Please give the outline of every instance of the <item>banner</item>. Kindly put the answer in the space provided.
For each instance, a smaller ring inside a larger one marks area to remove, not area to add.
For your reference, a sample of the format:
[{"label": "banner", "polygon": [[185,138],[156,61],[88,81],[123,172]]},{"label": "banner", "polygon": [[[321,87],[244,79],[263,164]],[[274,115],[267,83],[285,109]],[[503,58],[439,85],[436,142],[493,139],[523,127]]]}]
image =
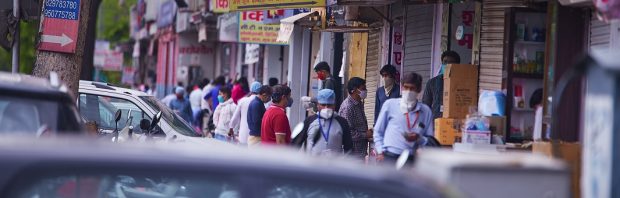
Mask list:
[{"label": "banner", "polygon": [[289,42],[277,42],[278,33],[280,28],[280,24],[263,24],[264,17],[262,9],[261,11],[247,11],[239,13],[239,30],[238,43],[271,44],[285,45]]},{"label": "banner", "polygon": [[229,6],[229,0],[210,0],[210,10],[215,13],[226,13],[230,11]]},{"label": "banner", "polygon": [[294,8],[298,8],[321,7],[325,7],[326,5],[325,0],[229,0],[230,4],[230,11],[245,11],[266,10],[273,9]]}]

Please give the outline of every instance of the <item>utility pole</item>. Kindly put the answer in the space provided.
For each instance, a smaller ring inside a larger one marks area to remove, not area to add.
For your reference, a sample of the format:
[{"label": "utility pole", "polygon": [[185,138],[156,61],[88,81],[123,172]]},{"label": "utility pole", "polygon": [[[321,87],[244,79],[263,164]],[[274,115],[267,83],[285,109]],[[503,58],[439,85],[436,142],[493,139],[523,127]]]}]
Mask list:
[{"label": "utility pole", "polygon": [[17,20],[17,24],[15,30],[13,41],[12,52],[12,73],[17,73],[18,71],[19,65],[20,45],[20,18],[19,14],[20,10],[20,5],[19,7],[20,1],[18,0],[13,0],[13,14],[14,16]]},{"label": "utility pole", "polygon": [[[70,14],[76,13],[79,18],[57,18],[60,17],[76,17],[69,15],[53,15],[50,17],[63,20],[65,24],[70,24],[77,23],[77,29],[63,28],[64,34],[57,34],[47,37],[55,39],[41,39],[36,55],[35,65],[33,75],[38,77],[47,78],[52,71],[56,72],[60,78],[67,86],[69,91],[75,96],[77,96],[78,87],[84,56],[92,56],[92,54],[85,54],[85,47],[87,42],[94,42],[94,40],[88,40],[87,34],[90,28],[95,28],[87,24],[96,17],[91,16],[91,5],[95,0],[69,0],[69,2],[74,2],[79,4],[79,10],[71,12]],[[53,29],[55,25],[47,26],[43,20],[41,35],[54,34],[54,32],[45,33],[49,28]],[[73,51],[62,51],[73,45]],[[48,5],[48,9],[59,9],[51,6],[54,5]],[[42,4],[42,10],[46,10],[46,6]],[[45,20],[45,12],[41,12]]]}]

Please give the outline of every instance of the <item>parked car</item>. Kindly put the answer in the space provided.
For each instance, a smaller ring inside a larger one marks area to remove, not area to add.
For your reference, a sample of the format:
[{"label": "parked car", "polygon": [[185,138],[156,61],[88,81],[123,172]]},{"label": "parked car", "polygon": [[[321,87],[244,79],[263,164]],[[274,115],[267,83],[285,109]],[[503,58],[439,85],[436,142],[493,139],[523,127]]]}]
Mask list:
[{"label": "parked car", "polygon": [[49,80],[22,74],[13,74],[0,71],[0,134],[5,135],[32,135],[41,136],[47,133],[54,134],[76,134],[81,133],[83,123],[75,104],[66,90],[56,78]]},{"label": "parked car", "polygon": [[323,159],[315,158],[293,151],[268,148],[258,148],[250,150],[230,145],[204,146],[181,144],[115,144],[107,142],[80,141],[71,139],[47,140],[34,144],[29,140],[0,139],[0,159],[3,159],[3,167],[0,171],[0,197],[58,197],[62,198],[75,197],[124,197],[131,198],[176,197],[277,198],[286,197],[323,198],[369,198],[378,197],[401,198],[422,197],[426,198],[443,197],[437,186],[424,180],[402,172],[374,167],[368,167],[345,160]]},{"label": "parked car", "polygon": [[[121,129],[131,126],[135,130],[140,129],[140,122],[144,119],[151,120],[157,112],[162,112],[162,119],[153,130],[153,136],[168,140],[198,142],[203,142],[207,141],[202,135],[194,130],[191,125],[154,97],[143,92],[113,86],[106,83],[87,81],[80,81],[79,86],[78,106],[80,114],[88,121],[93,121],[97,123],[100,130],[106,134],[111,134],[116,129]],[[121,118],[117,125],[115,121],[115,114],[117,110],[121,110]]]}]

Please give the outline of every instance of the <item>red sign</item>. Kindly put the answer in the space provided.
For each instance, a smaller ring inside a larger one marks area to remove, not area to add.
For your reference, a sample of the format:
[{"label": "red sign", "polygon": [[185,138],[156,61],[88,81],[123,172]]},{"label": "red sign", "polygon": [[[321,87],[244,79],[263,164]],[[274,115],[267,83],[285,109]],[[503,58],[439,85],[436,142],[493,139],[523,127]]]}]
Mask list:
[{"label": "red sign", "polygon": [[80,0],[46,0],[44,3],[44,8],[42,12],[42,18],[40,34],[41,38],[38,48],[40,50],[59,52],[70,53],[75,53],[79,23]]}]

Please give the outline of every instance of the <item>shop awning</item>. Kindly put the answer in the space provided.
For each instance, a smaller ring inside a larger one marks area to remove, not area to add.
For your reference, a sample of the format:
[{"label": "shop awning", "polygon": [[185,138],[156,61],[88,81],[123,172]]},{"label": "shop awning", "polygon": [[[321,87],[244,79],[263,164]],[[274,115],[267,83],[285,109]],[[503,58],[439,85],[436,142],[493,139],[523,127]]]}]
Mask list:
[{"label": "shop awning", "polygon": [[307,12],[305,13],[301,13],[284,19],[280,20],[280,28],[277,39],[277,42],[288,42],[293,31],[295,22],[296,22],[303,19],[303,18],[308,17],[313,14],[315,14],[318,12]]}]

